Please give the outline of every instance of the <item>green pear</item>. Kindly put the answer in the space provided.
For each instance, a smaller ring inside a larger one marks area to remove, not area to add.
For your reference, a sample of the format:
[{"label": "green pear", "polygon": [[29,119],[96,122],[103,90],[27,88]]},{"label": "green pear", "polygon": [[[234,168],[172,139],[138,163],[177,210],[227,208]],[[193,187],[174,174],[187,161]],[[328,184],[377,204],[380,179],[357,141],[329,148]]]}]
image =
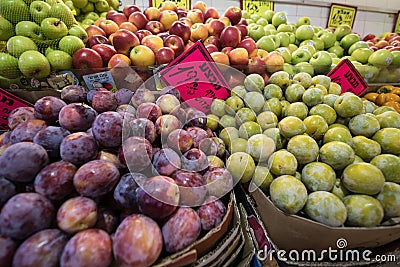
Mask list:
[{"label": "green pear", "polygon": [[18,68],[18,59],[9,54],[5,53],[0,53],[0,76],[2,76],[9,79],[13,79],[17,78],[21,76],[21,74]]},{"label": "green pear", "polygon": [[95,7],[94,3],[89,2],[85,7],[81,8],[81,12],[84,13],[94,12],[95,11]]},{"label": "green pear", "polygon": [[43,39],[43,36],[41,28],[37,23],[29,21],[20,21],[15,27],[15,29],[16,35],[29,37],[30,38],[35,39],[39,39],[39,40]]},{"label": "green pear", "polygon": [[25,77],[30,78],[34,78],[39,79],[44,78],[50,75],[51,69],[50,64],[46,57],[44,55],[37,51],[26,51],[19,57],[18,64],[20,70]]},{"label": "green pear", "polygon": [[12,36],[7,42],[7,52],[11,55],[17,58],[24,52],[30,50],[36,50],[37,52],[38,48],[37,46],[30,38],[23,36]]},{"label": "green pear", "polygon": [[84,28],[79,25],[74,25],[70,27],[68,33],[70,35],[75,36],[79,38],[85,43],[88,41],[88,35]]},{"label": "green pear", "polygon": [[6,19],[2,17],[0,17],[0,41],[6,41],[10,38],[15,35],[15,32],[14,27],[11,22]]},{"label": "green pear", "polygon": [[77,24],[77,22],[73,14],[69,8],[68,6],[63,3],[60,2],[52,6],[50,12],[51,17],[57,18],[64,22],[67,26],[70,26],[74,24]]},{"label": "green pear", "polygon": [[12,23],[17,23],[20,21],[28,20],[27,21],[31,20],[31,16],[27,5],[24,1],[20,0],[1,0],[0,3],[0,14],[6,19]]}]

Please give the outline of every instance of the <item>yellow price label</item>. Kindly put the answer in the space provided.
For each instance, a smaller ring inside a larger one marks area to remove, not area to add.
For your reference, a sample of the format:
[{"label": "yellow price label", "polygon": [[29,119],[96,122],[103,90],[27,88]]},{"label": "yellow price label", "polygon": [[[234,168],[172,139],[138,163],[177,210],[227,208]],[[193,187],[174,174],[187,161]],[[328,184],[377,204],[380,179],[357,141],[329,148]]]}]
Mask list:
[{"label": "yellow price label", "polygon": [[[189,0],[168,0],[171,2],[175,3],[178,8],[184,8],[188,10],[191,8],[190,5],[191,1]],[[162,4],[166,1],[164,0],[150,0],[150,2],[151,6],[159,8],[161,8]]]},{"label": "yellow price label", "polygon": [[357,11],[357,7],[350,6],[344,5],[332,4],[330,10],[330,12],[328,20],[327,27],[334,28],[338,27],[340,25],[346,24],[350,26],[352,29],[356,15]]},{"label": "yellow price label", "polygon": [[270,10],[274,10],[274,3],[270,1],[256,0],[242,0],[242,9],[247,11],[250,14],[256,14],[260,15],[264,13],[265,11]]},{"label": "yellow price label", "polygon": [[393,32],[398,33],[400,33],[400,10],[397,15],[397,18],[395,22]]}]

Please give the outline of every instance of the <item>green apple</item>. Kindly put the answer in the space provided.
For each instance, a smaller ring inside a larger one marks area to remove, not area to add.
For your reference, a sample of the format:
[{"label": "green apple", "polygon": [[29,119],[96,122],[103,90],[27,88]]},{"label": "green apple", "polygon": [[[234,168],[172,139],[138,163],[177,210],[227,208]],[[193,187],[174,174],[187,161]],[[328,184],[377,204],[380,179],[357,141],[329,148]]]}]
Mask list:
[{"label": "green apple", "polygon": [[325,31],[320,37],[320,38],[324,43],[324,49],[326,50],[333,46],[335,46],[334,45],[336,41],[336,36],[330,31]]},{"label": "green apple", "polygon": [[[267,24],[269,25],[263,25],[264,30],[276,30],[275,26],[271,24]],[[255,25],[257,25],[256,23]]]},{"label": "green apple", "polygon": [[259,14],[253,13],[255,14],[251,14],[250,18],[254,21],[257,21],[261,16]]},{"label": "green apple", "polygon": [[0,41],[6,41],[11,37],[15,35],[15,32],[14,27],[11,22],[4,18],[0,16]]},{"label": "green apple", "polygon": [[95,7],[94,3],[89,2],[85,7],[81,8],[81,12],[84,13],[93,12],[95,11]]},{"label": "green apple", "polygon": [[51,52],[55,50],[59,50],[55,47],[50,46],[46,48],[45,51],[44,55],[47,57],[47,55]]},{"label": "green apple", "polygon": [[105,12],[110,10],[110,7],[107,1],[105,0],[99,0],[99,1],[95,3],[95,9],[100,12]]},{"label": "green apple", "polygon": [[277,27],[282,24],[286,24],[287,22],[287,16],[285,12],[281,11],[276,13],[275,13],[272,18],[271,23],[276,27]]},{"label": "green apple", "polygon": [[356,34],[352,33],[350,34],[348,34],[343,37],[340,42],[340,46],[341,46],[347,51],[350,47],[353,44],[358,41],[360,41],[360,36]]},{"label": "green apple", "polygon": [[288,33],[284,32],[279,32],[275,35],[278,37],[279,37],[280,42],[280,46],[283,47],[287,47],[290,43],[290,38]]},{"label": "green apple", "polygon": [[6,45],[8,53],[17,58],[19,58],[22,53],[29,50],[34,50],[38,51],[38,47],[37,46],[30,38],[23,36],[13,36],[8,40]]},{"label": "green apple", "polygon": [[24,1],[20,0],[1,0],[0,3],[0,12],[1,16],[12,23],[16,24],[17,22],[25,20],[30,21],[31,17],[28,6]]},{"label": "green apple", "polygon": [[370,48],[358,48],[351,53],[351,57],[352,57],[357,61],[363,64],[369,63],[368,62],[369,57],[373,54],[374,51]]},{"label": "green apple", "polygon": [[73,3],[76,8],[80,8],[80,9],[84,7],[88,4],[88,0],[72,0]]},{"label": "green apple", "polygon": [[295,73],[294,66],[289,63],[285,63],[283,64],[283,68],[282,70],[286,72],[290,75],[294,75]]},{"label": "green apple", "polygon": [[23,0],[28,6],[33,2],[36,0]]},{"label": "green apple", "polygon": [[351,55],[352,56],[353,51],[354,51],[359,48],[369,48],[369,46],[367,42],[362,41],[358,41],[356,42],[349,47],[348,51],[348,55]]},{"label": "green apple", "polygon": [[345,36],[351,33],[352,31],[351,27],[349,25],[345,24],[340,24],[342,25],[337,26],[334,32],[335,37],[336,35],[336,40],[339,41]]},{"label": "green apple", "polygon": [[312,57],[316,52],[316,50],[314,46],[307,44],[305,45],[300,45],[299,48],[300,49],[309,51]]},{"label": "green apple", "polygon": [[90,19],[84,19],[83,21],[82,19],[82,24],[87,25],[93,25],[94,23],[94,21]]},{"label": "green apple", "polygon": [[275,14],[273,10],[266,10],[265,12],[260,15],[264,18],[267,19],[268,22],[271,23],[272,23],[272,19],[274,15]]},{"label": "green apple", "polygon": [[314,45],[318,51],[320,51],[324,50],[324,42],[320,39],[318,37],[314,36],[313,41],[314,41]]},{"label": "green apple", "polygon": [[0,53],[0,76],[2,76],[9,79],[13,79],[17,78],[21,76],[21,74],[18,67],[18,59],[9,54],[5,53]]},{"label": "green apple", "polygon": [[53,71],[68,70],[72,69],[73,66],[72,61],[72,56],[67,53],[63,51],[58,50],[54,50],[45,55],[48,60]]},{"label": "green apple", "polygon": [[259,25],[255,25],[257,26],[248,27],[248,35],[253,39],[256,41],[257,41],[266,34],[265,33],[263,26]]},{"label": "green apple", "polygon": [[42,40],[43,38],[43,36],[41,28],[37,23],[29,21],[20,21],[15,27],[15,29],[16,35],[29,37],[29,38]]},{"label": "green apple", "polygon": [[68,6],[61,2],[52,6],[50,11],[50,15],[49,17],[57,18],[61,20],[65,25],[70,26],[77,23],[77,22],[71,10]]},{"label": "green apple", "polygon": [[391,64],[393,66],[400,66],[400,51],[392,51],[393,59],[393,60]]},{"label": "green apple", "polygon": [[268,21],[264,18],[260,17],[262,18],[259,18],[256,22],[256,24],[261,25],[263,26],[268,25]]},{"label": "green apple", "polygon": [[296,35],[296,39],[300,41],[312,39],[314,36],[314,31],[312,26],[310,25],[302,25],[297,28],[295,33]]},{"label": "green apple", "polygon": [[292,54],[292,64],[296,65],[297,63],[304,62],[309,62],[309,61],[311,58],[311,54],[308,50],[300,49],[296,49]]},{"label": "green apple", "polygon": [[103,12],[101,13],[100,14],[101,19],[102,18],[106,18],[108,12]]},{"label": "green apple", "polygon": [[48,39],[52,39],[52,40],[64,37],[68,34],[68,29],[65,23],[58,18],[54,18],[53,17],[49,18],[45,18],[41,23],[41,28],[43,33]]},{"label": "green apple", "polygon": [[287,33],[289,36],[289,44],[294,44],[296,41],[295,33],[291,32],[287,32]]},{"label": "green apple", "polygon": [[317,74],[327,74],[329,71],[332,63],[332,59],[330,55],[327,51],[317,51],[312,57],[309,62],[314,68],[314,73]]},{"label": "green apple", "polygon": [[381,50],[374,51],[370,56],[368,60],[368,63],[374,66],[388,66],[392,63],[393,59],[393,57],[392,53],[388,50],[384,49],[379,49]]},{"label": "green apple", "polygon": [[338,63],[339,65],[339,62],[343,59],[336,57],[332,57],[332,65],[335,65],[335,67]]},{"label": "green apple", "polygon": [[70,0],[65,0],[64,3],[67,7],[68,6],[71,11],[75,10],[75,8],[72,1]]},{"label": "green apple", "polygon": [[246,10],[242,10],[242,18],[246,19],[246,20],[250,18],[250,15],[248,11]]},{"label": "green apple", "polygon": [[280,46],[280,39],[277,35],[273,34],[275,35],[270,35],[270,37],[274,40],[275,44],[275,49],[279,48]]},{"label": "green apple", "polygon": [[50,15],[51,6],[47,3],[43,1],[36,1],[32,3],[29,8],[31,16],[36,23],[40,24],[43,19],[51,16]]},{"label": "green apple", "polygon": [[310,25],[311,23],[311,22],[310,18],[306,16],[303,16],[301,17],[297,20],[296,25],[298,27],[304,25]]},{"label": "green apple", "polygon": [[294,32],[294,28],[293,25],[287,24],[281,24],[277,27],[277,31],[280,32]]},{"label": "green apple", "polygon": [[271,36],[263,36],[256,42],[257,48],[265,50],[268,52],[271,52],[275,50],[276,48],[276,44],[274,40]]},{"label": "green apple", "polygon": [[295,65],[295,72],[298,73],[303,72],[307,73],[312,76],[314,76],[314,69],[312,65],[308,62],[300,62]]},{"label": "green apple", "polygon": [[74,25],[70,27],[68,33],[70,35],[75,36],[79,38],[85,43],[88,41],[88,35],[84,28],[78,25]]},{"label": "green apple", "polygon": [[109,2],[110,8],[115,9],[113,10],[118,10],[121,4],[122,3],[118,0],[109,0],[106,2]]},{"label": "green apple", "polygon": [[292,58],[290,50],[286,47],[280,47],[276,49],[277,52],[281,54],[284,59],[285,63],[291,63],[291,60]]},{"label": "green apple", "polygon": [[85,19],[90,19],[94,21],[98,20],[100,17],[98,14],[99,13],[94,12],[90,12],[86,14],[85,15]]},{"label": "green apple", "polygon": [[328,50],[328,52],[335,54],[335,56],[340,58],[343,57],[344,53],[344,49],[340,46],[335,46],[337,45],[330,47]]},{"label": "green apple", "polygon": [[294,44],[293,45],[292,43],[287,46],[287,47],[290,51],[292,53],[299,48],[298,47],[298,46]]},{"label": "green apple", "polygon": [[28,78],[35,78],[37,79],[44,78],[50,75],[51,69],[50,64],[48,60],[44,55],[37,51],[31,50],[30,51],[26,51],[19,57],[18,64],[20,70],[23,75]]},{"label": "green apple", "polygon": [[85,47],[85,45],[83,41],[78,37],[70,35],[66,36],[64,36],[59,42],[59,48],[60,50],[65,52],[72,56],[77,50]]}]

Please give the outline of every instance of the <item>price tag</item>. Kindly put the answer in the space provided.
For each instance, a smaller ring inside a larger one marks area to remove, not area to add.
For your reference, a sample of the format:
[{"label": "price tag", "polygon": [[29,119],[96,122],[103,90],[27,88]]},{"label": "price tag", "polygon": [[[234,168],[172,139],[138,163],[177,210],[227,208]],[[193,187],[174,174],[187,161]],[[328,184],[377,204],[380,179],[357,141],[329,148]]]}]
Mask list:
[{"label": "price tag", "polygon": [[185,102],[191,100],[187,104],[192,107],[198,108],[204,112],[209,113],[212,100],[216,98],[225,99],[230,95],[229,90],[229,86],[219,69],[217,65],[212,59],[210,55],[202,43],[198,41],[182,54],[159,72],[161,82],[166,86],[174,86],[180,91],[181,97]]},{"label": "price tag", "polygon": [[393,28],[393,32],[398,33],[400,33],[400,10],[397,14],[397,17]]},{"label": "price tag", "polygon": [[79,83],[79,82],[73,73],[69,71],[65,71],[67,72],[60,73],[50,77],[47,80],[48,84],[54,89],[56,90],[60,90],[64,87],[68,85],[75,85]]},{"label": "price tag", "polygon": [[356,15],[357,11],[357,7],[339,4],[331,4],[329,18],[328,17],[327,27],[334,28],[338,27],[340,25],[346,24],[350,26],[352,29]]},{"label": "price tag", "polygon": [[27,106],[32,106],[34,105],[30,103],[6,91],[0,88],[0,129],[4,130],[8,129],[8,122],[7,120],[9,115],[15,108]]},{"label": "price tag", "polygon": [[[178,8],[183,8],[189,10],[191,7],[191,1],[189,0],[168,0],[175,3]],[[149,0],[149,6],[158,7],[156,8],[161,8],[162,5],[165,0]]]},{"label": "price tag", "polygon": [[332,82],[336,82],[340,85],[342,89],[342,93],[351,92],[359,96],[363,94],[363,92],[367,89],[368,85],[360,74],[356,69],[352,63],[347,59],[343,59],[345,60],[340,61],[334,69],[329,72],[327,76],[330,77]]},{"label": "price tag", "polygon": [[250,14],[256,14],[261,15],[266,12],[264,11],[270,10],[274,11],[274,4],[272,1],[254,0],[242,0],[241,3],[241,9],[245,10]]},{"label": "price tag", "polygon": [[110,91],[115,92],[117,89],[114,80],[110,71],[106,71],[102,72],[85,75],[82,77],[85,83],[89,90],[93,90],[95,88],[101,88],[101,87],[105,88]]}]

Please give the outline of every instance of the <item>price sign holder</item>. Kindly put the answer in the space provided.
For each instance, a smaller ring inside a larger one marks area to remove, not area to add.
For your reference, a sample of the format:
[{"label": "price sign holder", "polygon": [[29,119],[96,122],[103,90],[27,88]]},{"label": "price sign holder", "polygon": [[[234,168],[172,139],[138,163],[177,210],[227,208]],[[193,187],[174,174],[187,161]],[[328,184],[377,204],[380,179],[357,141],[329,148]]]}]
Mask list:
[{"label": "price sign holder", "polygon": [[19,107],[31,107],[34,105],[10,93],[5,90],[0,88],[0,130],[7,130],[8,128],[8,117],[11,112],[15,109]]},{"label": "price sign holder", "polygon": [[353,28],[353,26],[355,19],[357,11],[357,7],[353,6],[346,5],[340,4],[332,3],[330,9],[329,17],[328,18],[327,27],[331,28],[335,28],[339,26],[339,25],[346,24]]},{"label": "price sign holder", "polygon": [[393,27],[393,32],[398,33],[400,34],[400,11],[398,11],[394,26]]},{"label": "price sign holder", "polygon": [[241,0],[240,2],[240,6],[242,10],[246,10],[249,14],[256,14],[260,15],[264,13],[265,11],[270,10],[274,11],[274,2],[270,1],[256,0]]},{"label": "price sign holder", "polygon": [[[190,10],[191,8],[191,0],[169,0],[175,3],[178,8],[186,8],[184,9]],[[165,0],[149,0],[149,6],[160,8],[163,2],[165,2]]]},{"label": "price sign holder", "polygon": [[182,54],[164,68],[158,73],[161,82],[166,86],[174,86],[180,91],[182,100],[185,101],[186,105],[196,108],[206,113],[209,113],[212,100],[216,98],[225,99],[230,95],[228,84],[217,65],[213,60],[202,42],[198,41]]},{"label": "price sign holder", "polygon": [[327,76],[329,76],[332,82],[336,82],[340,85],[342,89],[342,93],[351,92],[359,96],[363,94],[368,87],[366,82],[351,62],[350,60],[346,59],[340,61],[335,68],[330,71]]}]

